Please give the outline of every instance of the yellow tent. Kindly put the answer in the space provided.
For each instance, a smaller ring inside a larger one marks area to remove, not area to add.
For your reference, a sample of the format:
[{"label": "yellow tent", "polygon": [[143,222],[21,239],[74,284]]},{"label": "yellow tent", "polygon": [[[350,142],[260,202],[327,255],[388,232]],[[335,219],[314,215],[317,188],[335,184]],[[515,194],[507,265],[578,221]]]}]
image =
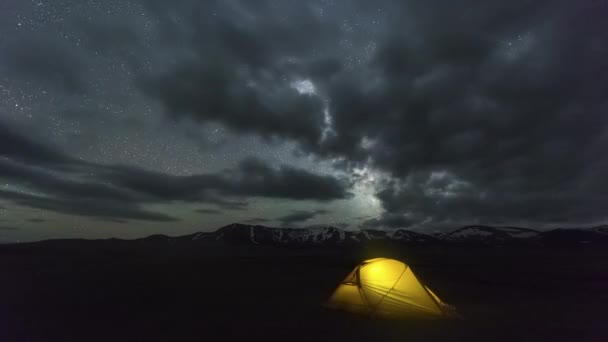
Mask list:
[{"label": "yellow tent", "polygon": [[376,258],[362,262],[344,279],[325,304],[329,308],[338,309],[361,314],[384,318],[444,318],[454,316],[455,312],[453,308],[443,302],[427,287],[420,283],[408,265],[396,260],[384,258]]}]

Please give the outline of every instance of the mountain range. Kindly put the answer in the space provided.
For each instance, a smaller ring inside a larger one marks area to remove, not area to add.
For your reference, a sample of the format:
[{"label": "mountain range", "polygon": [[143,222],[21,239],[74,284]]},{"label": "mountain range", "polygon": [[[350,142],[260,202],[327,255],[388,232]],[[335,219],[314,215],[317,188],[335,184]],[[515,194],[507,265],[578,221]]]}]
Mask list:
[{"label": "mountain range", "polygon": [[[201,232],[175,237],[159,234],[131,240],[113,238],[85,241],[114,242],[128,243],[132,241],[141,243],[150,242],[173,245],[211,245],[220,246],[226,244],[303,247],[343,247],[363,246],[371,244],[390,244],[416,246],[455,245],[477,245],[484,246],[523,245],[608,245],[608,225],[603,225],[585,228],[559,228],[543,231],[520,227],[502,226],[470,225],[445,233],[426,234],[405,229],[385,230],[346,230],[330,226],[317,226],[305,228],[281,228],[237,223],[233,223],[210,232]],[[71,244],[84,239],[54,239],[37,242],[18,243],[13,245],[50,244],[69,242]]]},{"label": "mountain range", "polygon": [[251,225],[234,223],[210,232],[201,232],[183,236],[173,237],[162,235],[155,235],[139,240],[166,240],[173,243],[187,241],[206,243],[219,241],[260,245],[275,245],[326,246],[355,245],[376,242],[380,243],[385,242],[415,245],[446,244],[479,244],[483,245],[522,244],[593,244],[608,243],[608,224],[589,228],[560,228],[544,231],[518,227],[473,225],[460,228],[446,233],[431,235],[404,229],[388,230],[345,230],[330,226],[321,226],[306,228],[277,228],[258,225]]}]

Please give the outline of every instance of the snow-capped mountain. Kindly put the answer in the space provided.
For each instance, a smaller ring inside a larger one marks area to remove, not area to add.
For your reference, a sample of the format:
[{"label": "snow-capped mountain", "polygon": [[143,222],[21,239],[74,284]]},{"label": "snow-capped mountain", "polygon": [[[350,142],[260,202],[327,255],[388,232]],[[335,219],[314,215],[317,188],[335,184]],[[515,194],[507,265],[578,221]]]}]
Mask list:
[{"label": "snow-capped mountain", "polygon": [[255,244],[265,244],[269,243],[280,244],[311,244],[334,243],[345,240],[346,232],[333,227],[322,227],[295,229],[293,228],[273,228],[257,225],[232,224],[221,228],[214,232],[216,240],[235,241],[246,241]]},{"label": "snow-capped mountain", "polygon": [[608,225],[600,225],[602,226],[597,226],[590,229],[591,231],[602,234],[608,235]]},{"label": "snow-capped mountain", "polygon": [[517,239],[529,239],[538,236],[539,232],[533,229],[514,227],[495,227],[477,225],[473,226],[466,226],[451,232],[440,235],[439,238],[444,241],[465,242],[481,242],[479,241],[490,242],[507,241]]},{"label": "snow-capped mountain", "polygon": [[475,226],[467,226],[448,233],[440,235],[439,239],[444,242],[465,243],[479,243],[493,245],[507,243],[530,243],[544,245],[553,245],[557,244],[564,245],[598,243],[608,243],[608,226],[604,225],[588,228],[560,228],[544,231],[539,231],[527,228],[513,227],[501,227],[481,226],[477,225]]},{"label": "snow-capped mountain", "polygon": [[298,245],[344,245],[362,243],[373,241],[393,241],[405,243],[423,243],[437,241],[434,237],[424,234],[414,232],[403,229],[392,231],[371,230],[351,231],[344,230],[329,226],[324,227],[296,228],[274,228],[258,225],[248,225],[235,223],[222,227],[214,232],[206,233],[199,233],[187,236],[193,240],[208,241],[220,241],[245,242],[255,244]]},{"label": "snow-capped mountain", "polygon": [[370,243],[392,243],[414,245],[433,245],[442,244],[465,245],[470,244],[491,246],[519,244],[548,245],[566,245],[599,244],[608,243],[608,226],[604,225],[588,228],[560,228],[547,231],[539,231],[527,228],[513,227],[497,227],[477,225],[466,226],[447,233],[433,235],[429,235],[404,229],[390,230],[363,230],[355,231],[345,230],[330,226],[318,226],[306,228],[276,228],[259,225],[252,225],[233,223],[212,232],[203,232],[177,237],[170,237],[163,235],[155,235],[137,240],[162,242],[167,241],[173,245],[181,242],[198,243],[233,243],[257,245],[292,246],[351,246],[364,245]]},{"label": "snow-capped mountain", "polygon": [[437,241],[437,238],[430,235],[419,233],[412,231],[404,229],[399,229],[392,232],[386,232],[387,235],[391,240],[403,242],[428,243]]}]

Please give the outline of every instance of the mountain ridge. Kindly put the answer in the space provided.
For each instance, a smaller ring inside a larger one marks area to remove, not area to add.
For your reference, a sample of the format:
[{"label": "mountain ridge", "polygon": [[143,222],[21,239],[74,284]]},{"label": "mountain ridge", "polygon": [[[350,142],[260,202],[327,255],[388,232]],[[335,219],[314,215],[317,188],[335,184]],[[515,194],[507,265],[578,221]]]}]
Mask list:
[{"label": "mountain ridge", "polygon": [[496,246],[512,244],[589,244],[608,243],[608,225],[602,225],[583,228],[558,228],[542,231],[528,228],[508,226],[468,225],[451,231],[434,235],[417,232],[408,229],[380,230],[369,229],[363,230],[346,230],[331,226],[318,226],[303,228],[283,228],[252,224],[232,223],[209,232],[200,232],[174,237],[162,234],[155,234],[145,237],[133,239],[120,239],[116,238],[100,239],[55,239],[32,242],[11,243],[15,244],[32,244],[52,241],[56,242],[67,241],[117,241],[126,242],[130,241],[170,243],[174,244],[182,242],[197,243],[235,243],[257,245],[296,246],[353,246],[374,243],[392,243],[423,246],[432,245],[489,245]]},{"label": "mountain ridge", "polygon": [[344,245],[362,244],[373,242],[391,242],[422,245],[437,244],[480,244],[495,245],[515,243],[540,243],[544,242],[559,243],[577,243],[608,242],[608,225],[603,225],[584,228],[559,228],[543,231],[528,228],[508,226],[469,225],[436,236],[405,229],[385,230],[346,230],[330,226],[319,226],[304,228],[282,228],[236,223],[232,223],[211,232],[201,232],[172,239],[184,239],[211,241],[222,241],[246,243],[261,245]]}]

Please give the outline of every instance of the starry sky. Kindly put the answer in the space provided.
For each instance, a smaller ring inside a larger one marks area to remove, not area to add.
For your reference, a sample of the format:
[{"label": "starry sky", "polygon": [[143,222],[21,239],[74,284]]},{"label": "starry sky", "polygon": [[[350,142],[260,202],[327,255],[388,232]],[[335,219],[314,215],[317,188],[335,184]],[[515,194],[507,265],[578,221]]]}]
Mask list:
[{"label": "starry sky", "polygon": [[234,222],[290,227],[332,225],[348,229],[411,229],[431,233],[467,224],[520,225],[537,228],[608,223],[608,45],[607,2],[601,0],[571,1],[431,1],[297,0],[223,1],[99,0],[0,0],[0,242],[70,237],[101,238],[131,238],[160,233],[174,235],[210,230]]}]

